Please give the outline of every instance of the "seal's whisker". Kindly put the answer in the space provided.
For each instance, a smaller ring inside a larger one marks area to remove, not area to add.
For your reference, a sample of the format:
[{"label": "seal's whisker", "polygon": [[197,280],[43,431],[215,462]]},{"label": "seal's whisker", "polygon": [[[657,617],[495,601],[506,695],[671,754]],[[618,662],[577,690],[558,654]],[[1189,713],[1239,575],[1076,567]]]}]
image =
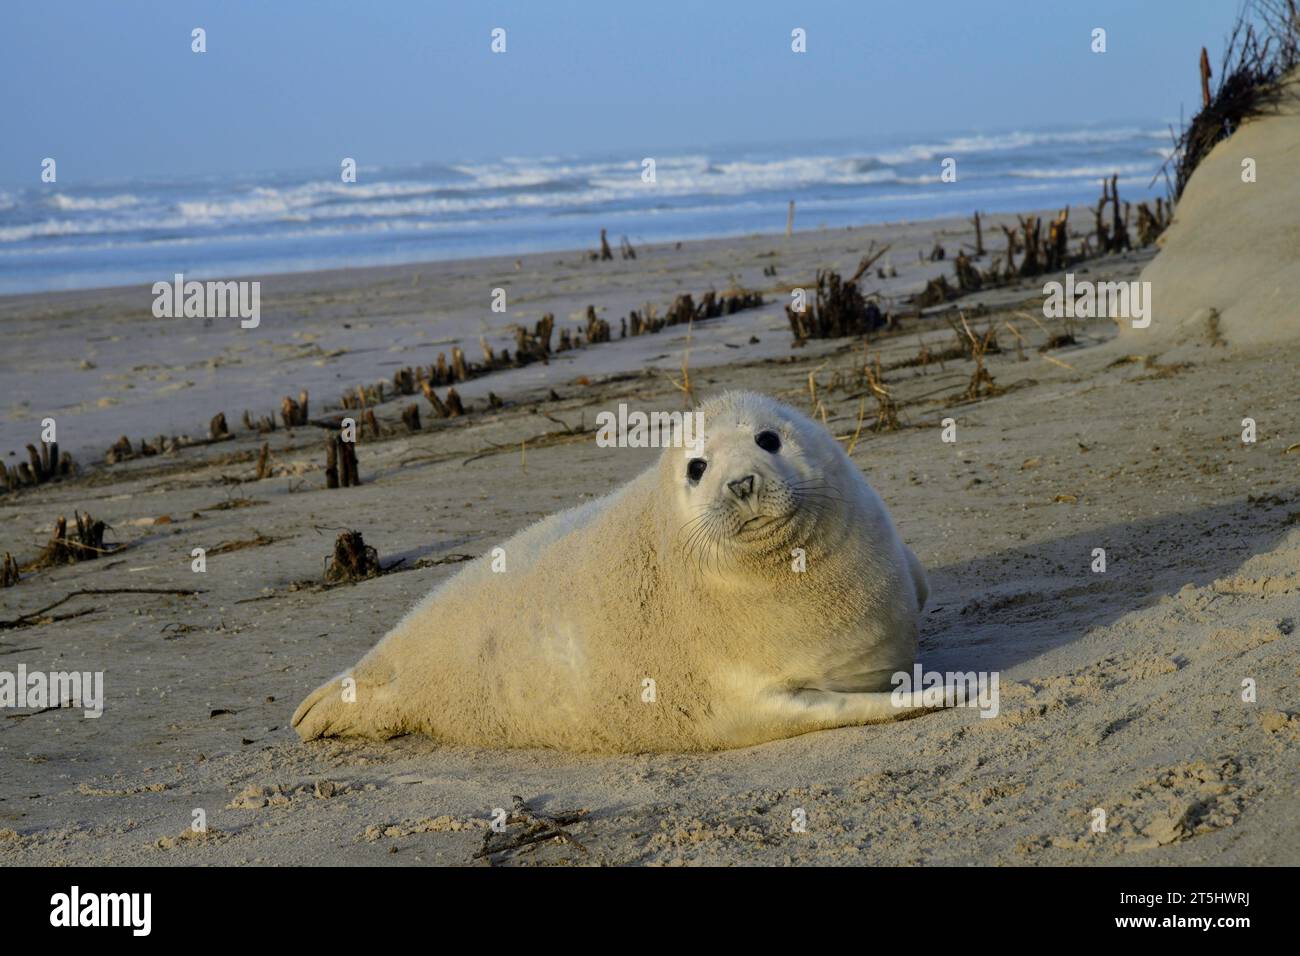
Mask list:
[{"label": "seal's whisker", "polygon": [[683,554],[685,562],[689,565],[695,557],[696,546],[701,536],[707,528],[707,524],[709,517],[707,514],[702,516],[702,521],[687,536],[683,544]]},{"label": "seal's whisker", "polygon": [[688,529],[707,518],[707,510],[690,519],[678,529],[677,533],[679,537],[683,535],[689,535]]},{"label": "seal's whisker", "polygon": [[817,478],[798,482],[790,483],[789,487],[794,490],[802,490],[807,489],[814,490],[837,491],[836,487]]},{"label": "seal's whisker", "polygon": [[703,516],[703,520],[697,528],[693,529],[688,540],[687,559],[695,558],[697,566],[701,571],[704,569],[709,553],[712,548],[712,542],[716,537],[716,531],[720,516],[715,509],[709,508]]},{"label": "seal's whisker", "polygon": [[845,503],[843,499],[837,496],[828,495],[816,493],[802,493],[800,496],[800,501],[825,501],[841,503]]},{"label": "seal's whisker", "polygon": [[723,566],[721,550],[722,550],[722,533],[724,529],[722,525],[722,515],[716,515],[717,520],[713,524],[711,529],[710,550],[710,563],[715,573],[721,573]]},{"label": "seal's whisker", "polygon": [[679,528],[679,532],[687,526],[694,522],[706,516],[713,509],[709,503],[704,503],[696,508],[694,515],[690,518]]}]

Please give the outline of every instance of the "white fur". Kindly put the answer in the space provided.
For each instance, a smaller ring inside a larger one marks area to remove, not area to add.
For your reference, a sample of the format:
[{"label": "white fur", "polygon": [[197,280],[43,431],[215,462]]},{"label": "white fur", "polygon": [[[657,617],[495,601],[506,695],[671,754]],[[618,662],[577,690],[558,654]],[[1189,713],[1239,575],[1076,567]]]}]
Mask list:
[{"label": "white fur", "polygon": [[[929,591],[921,564],[901,541],[879,498],[827,430],[786,406],[755,393],[732,392],[704,404],[706,470],[697,485],[687,477],[688,449],[666,448],[657,464],[606,497],[544,519],[505,542],[506,573],[493,573],[490,555],[476,560],[431,593],[350,671],[320,687],[301,704],[292,719],[302,739],[338,735],[387,737],[417,731],[448,742],[501,747],[541,746],[583,751],[683,751],[737,747],[822,729],[887,720],[919,713],[919,706],[899,709],[889,701],[890,676],[914,662],[919,613]],[[755,492],[741,501],[726,484],[753,474]],[[755,434],[776,431],[782,446],[774,455],[756,445]],[[356,702],[344,701],[339,680],[351,676],[356,680]],[[793,571],[795,548],[806,552],[806,572]],[[646,678],[654,680],[655,701],[642,700]]]}]

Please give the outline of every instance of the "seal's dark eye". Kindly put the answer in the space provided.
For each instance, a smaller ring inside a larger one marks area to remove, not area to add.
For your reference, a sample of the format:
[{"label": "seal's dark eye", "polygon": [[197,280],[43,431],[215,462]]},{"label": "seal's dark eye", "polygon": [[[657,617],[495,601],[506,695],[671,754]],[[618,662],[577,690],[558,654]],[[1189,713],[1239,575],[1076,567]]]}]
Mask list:
[{"label": "seal's dark eye", "polygon": [[769,430],[758,433],[755,438],[756,444],[762,449],[770,453],[777,453],[781,447],[781,441],[779,436],[774,432]]},{"label": "seal's dark eye", "polygon": [[707,467],[707,463],[704,459],[698,458],[689,460],[687,472],[689,479],[694,482],[699,482]]}]

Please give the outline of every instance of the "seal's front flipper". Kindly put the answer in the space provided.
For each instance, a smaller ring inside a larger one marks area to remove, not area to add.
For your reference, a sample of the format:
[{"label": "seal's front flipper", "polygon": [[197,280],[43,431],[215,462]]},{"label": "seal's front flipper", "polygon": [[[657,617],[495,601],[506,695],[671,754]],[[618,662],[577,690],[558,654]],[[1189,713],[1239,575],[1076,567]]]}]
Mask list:
[{"label": "seal's front flipper", "polygon": [[388,704],[395,694],[390,682],[377,684],[362,677],[355,677],[352,672],[345,672],[312,692],[299,706],[292,717],[291,723],[303,741],[321,737],[358,736],[386,739],[404,732]]}]

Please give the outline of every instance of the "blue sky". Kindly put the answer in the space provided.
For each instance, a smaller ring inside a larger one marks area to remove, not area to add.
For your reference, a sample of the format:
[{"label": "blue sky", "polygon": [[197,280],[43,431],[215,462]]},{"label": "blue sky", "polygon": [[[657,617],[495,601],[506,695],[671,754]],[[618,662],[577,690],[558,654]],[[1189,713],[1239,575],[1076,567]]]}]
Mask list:
[{"label": "blue sky", "polygon": [[[46,0],[5,4],[0,15],[0,182],[37,185],[42,157],[56,157],[60,182],[322,167],[335,174],[344,155],[364,165],[624,150],[637,154],[731,143],[852,140],[866,145],[907,134],[948,134],[1097,122],[1172,119],[1198,105],[1197,58],[1204,43],[1215,66],[1239,4],[1236,0],[806,0],[782,3],[765,0],[642,0],[487,2],[224,0]],[[492,27],[507,29],[507,53],[495,56],[488,48]],[[207,30],[208,53],[191,53],[189,31],[199,25]],[[1094,55],[1088,48],[1093,27],[1106,28],[1108,52]],[[808,53],[791,53],[790,30],[806,29]]]}]

